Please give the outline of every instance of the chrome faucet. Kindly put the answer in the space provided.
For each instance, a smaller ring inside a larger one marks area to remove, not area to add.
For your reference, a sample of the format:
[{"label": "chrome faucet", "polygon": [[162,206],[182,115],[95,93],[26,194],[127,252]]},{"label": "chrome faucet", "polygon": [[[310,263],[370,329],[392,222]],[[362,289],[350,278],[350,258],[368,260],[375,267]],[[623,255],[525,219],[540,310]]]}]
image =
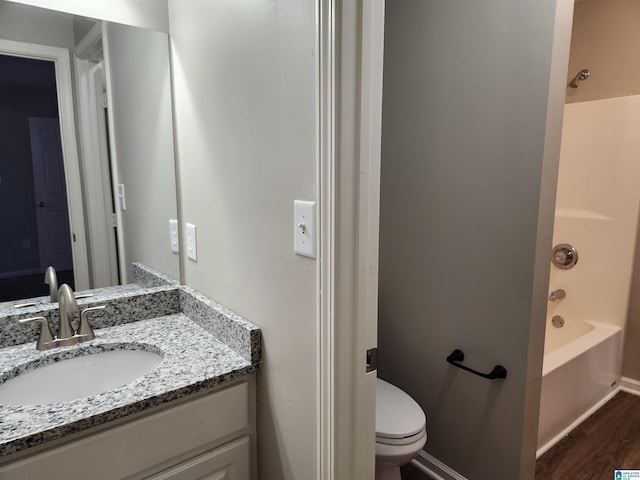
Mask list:
[{"label": "chrome faucet", "polygon": [[106,306],[100,306],[84,309],[81,313],[80,325],[77,332],[74,331],[69,316],[70,314],[78,311],[78,306],[72,289],[67,284],[63,284],[60,288],[58,293],[59,305],[59,316],[60,320],[58,334],[54,337],[49,326],[47,319],[43,317],[37,317],[18,320],[22,323],[40,322],[42,326],[39,338],[36,345],[37,350],[47,350],[53,348],[72,345],[95,339],[95,334],[87,318],[89,312],[103,310]]},{"label": "chrome faucet", "polygon": [[46,269],[45,274],[44,283],[49,285],[50,295],[50,300],[53,304],[58,301],[58,285],[56,271],[53,266],[50,266]]},{"label": "chrome faucet", "polygon": [[554,301],[562,299],[566,297],[566,291],[563,289],[558,289],[551,292],[550,293],[548,299],[550,301]]}]

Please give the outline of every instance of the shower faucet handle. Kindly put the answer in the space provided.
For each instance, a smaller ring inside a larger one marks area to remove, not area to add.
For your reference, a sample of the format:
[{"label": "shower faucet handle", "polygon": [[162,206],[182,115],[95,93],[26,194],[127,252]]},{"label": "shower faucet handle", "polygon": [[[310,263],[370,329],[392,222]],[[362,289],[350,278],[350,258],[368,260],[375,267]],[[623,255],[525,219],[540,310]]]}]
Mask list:
[{"label": "shower faucet handle", "polygon": [[551,292],[550,293],[548,299],[550,301],[554,301],[562,299],[566,297],[566,291],[563,289],[558,289]]}]

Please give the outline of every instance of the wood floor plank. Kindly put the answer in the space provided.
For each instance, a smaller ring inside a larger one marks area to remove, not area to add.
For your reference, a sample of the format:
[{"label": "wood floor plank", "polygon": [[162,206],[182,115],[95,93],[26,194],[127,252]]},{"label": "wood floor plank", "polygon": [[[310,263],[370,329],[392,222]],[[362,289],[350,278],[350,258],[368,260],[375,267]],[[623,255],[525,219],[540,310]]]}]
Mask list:
[{"label": "wood floor plank", "polygon": [[575,429],[566,437],[539,458],[536,464],[536,480],[611,480],[615,469],[640,469],[640,397],[620,391],[616,396]]}]

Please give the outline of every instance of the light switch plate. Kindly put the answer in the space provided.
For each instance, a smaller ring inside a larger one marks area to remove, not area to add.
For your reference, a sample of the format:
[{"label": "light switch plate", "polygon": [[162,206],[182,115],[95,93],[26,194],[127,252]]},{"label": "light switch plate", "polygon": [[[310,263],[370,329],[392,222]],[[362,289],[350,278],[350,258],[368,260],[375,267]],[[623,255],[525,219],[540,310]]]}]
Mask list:
[{"label": "light switch plate", "polygon": [[179,253],[179,246],[178,225],[178,221],[175,219],[169,219],[170,233],[170,241],[171,251],[174,253]]},{"label": "light switch plate", "polygon": [[294,250],[296,254],[312,258],[316,258],[316,215],[315,211],[316,203],[314,202],[294,200]]},{"label": "light switch plate", "polygon": [[196,226],[187,222],[186,227],[186,233],[187,253],[187,257],[193,261],[197,261],[197,251],[196,230]]}]

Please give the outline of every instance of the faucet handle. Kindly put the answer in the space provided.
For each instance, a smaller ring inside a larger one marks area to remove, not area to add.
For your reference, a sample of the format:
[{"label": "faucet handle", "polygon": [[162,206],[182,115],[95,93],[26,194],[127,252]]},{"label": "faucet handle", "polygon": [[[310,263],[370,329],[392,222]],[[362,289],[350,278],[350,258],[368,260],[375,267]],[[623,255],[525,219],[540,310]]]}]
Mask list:
[{"label": "faucet handle", "polygon": [[76,335],[84,337],[82,341],[86,341],[91,340],[95,338],[95,334],[88,320],[88,314],[92,312],[104,310],[107,307],[103,306],[95,306],[97,307],[92,307],[82,310],[81,315],[80,324]]},{"label": "faucet handle", "polygon": [[28,323],[41,322],[41,327],[40,334],[36,346],[37,350],[44,350],[51,347],[54,343],[54,338],[46,318],[39,316],[41,317],[36,317],[24,319],[19,320],[20,323]]},{"label": "faucet handle", "polygon": [[563,289],[559,289],[552,291],[549,295],[548,300],[553,302],[554,301],[562,299],[566,297],[566,291]]}]

